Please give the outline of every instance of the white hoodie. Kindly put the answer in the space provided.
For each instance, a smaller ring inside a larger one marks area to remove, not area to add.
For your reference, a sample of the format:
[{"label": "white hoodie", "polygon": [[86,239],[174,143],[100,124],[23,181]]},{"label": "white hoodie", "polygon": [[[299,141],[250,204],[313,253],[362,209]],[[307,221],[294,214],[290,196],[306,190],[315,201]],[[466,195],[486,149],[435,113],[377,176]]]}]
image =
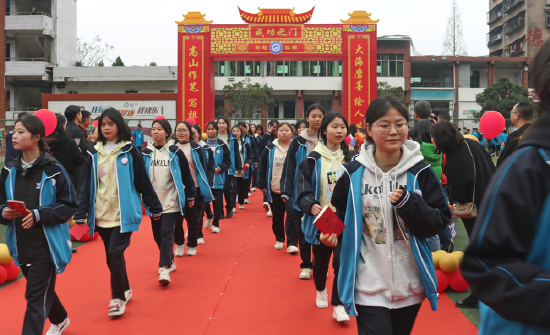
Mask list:
[{"label": "white hoodie", "polygon": [[155,142],[148,142],[147,148],[151,150],[151,164],[149,168],[149,172],[151,183],[157,194],[158,198],[162,205],[163,209],[162,214],[175,212],[179,212],[181,210],[179,201],[179,197],[172,173],[170,169],[170,146],[174,145],[174,141],[170,141],[159,150],[155,148]]},{"label": "white hoodie", "polygon": [[361,256],[358,263],[355,291],[355,303],[359,305],[383,307],[391,309],[401,308],[421,303],[425,297],[422,280],[411,249],[405,225],[392,205],[388,196],[393,190],[407,184],[407,171],[416,164],[424,159],[420,151],[420,145],[416,142],[407,140],[402,147],[402,156],[397,166],[385,173],[377,166],[374,157],[375,146],[364,144],[360,153],[356,160],[365,167],[362,182],[363,233],[361,245]]}]

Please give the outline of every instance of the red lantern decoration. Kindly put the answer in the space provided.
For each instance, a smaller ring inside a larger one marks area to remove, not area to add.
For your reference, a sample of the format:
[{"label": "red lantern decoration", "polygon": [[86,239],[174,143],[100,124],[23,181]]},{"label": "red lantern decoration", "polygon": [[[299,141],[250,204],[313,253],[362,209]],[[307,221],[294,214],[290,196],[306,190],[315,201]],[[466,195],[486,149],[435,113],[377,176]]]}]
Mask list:
[{"label": "red lantern decoration", "polygon": [[461,269],[456,269],[458,270],[450,274],[448,274],[448,282],[450,287],[455,291],[461,292],[466,290],[470,287],[464,278],[461,273]]},{"label": "red lantern decoration", "polygon": [[494,111],[488,111],[481,117],[480,122],[480,129],[486,139],[492,139],[496,137],[501,134],[505,127],[505,120],[502,114],[498,112]]},{"label": "red lantern decoration", "polygon": [[440,270],[435,270],[436,275],[438,283],[437,290],[438,293],[445,291],[445,290],[448,286],[449,283],[447,274]]},{"label": "red lantern decoration", "polygon": [[196,124],[196,120],[193,118],[187,118],[186,120],[189,124],[193,125]]},{"label": "red lantern decoration", "polygon": [[162,115],[158,115],[158,116],[153,119],[155,120],[162,119],[166,119],[166,117]]},{"label": "red lantern decoration", "polygon": [[56,115],[52,111],[44,109],[41,109],[34,113],[34,116],[40,118],[44,125],[45,129],[45,135],[46,137],[53,133],[57,125],[57,119]]}]

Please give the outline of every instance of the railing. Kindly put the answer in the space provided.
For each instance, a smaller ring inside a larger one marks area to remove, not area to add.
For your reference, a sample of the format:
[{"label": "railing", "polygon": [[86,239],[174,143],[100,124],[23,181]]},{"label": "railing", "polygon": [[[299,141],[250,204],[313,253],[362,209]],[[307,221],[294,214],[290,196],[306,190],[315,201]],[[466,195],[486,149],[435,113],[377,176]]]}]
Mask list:
[{"label": "railing", "polygon": [[16,57],[14,58],[6,58],[6,61],[45,61],[45,58],[28,58],[20,57]]},{"label": "railing", "polygon": [[415,82],[411,83],[411,87],[418,87],[439,88],[452,88],[453,86],[450,82],[450,80],[447,84],[445,80],[437,79],[422,79],[421,82]]},{"label": "railing", "polygon": [[503,34],[502,29],[497,33],[491,33],[487,34],[487,45],[490,45],[495,43],[503,39]]},{"label": "railing", "polygon": [[6,112],[34,112],[39,110],[43,108],[40,107],[21,107],[17,108],[12,108],[6,109]]},{"label": "railing", "polygon": [[526,0],[504,0],[503,3],[503,7],[504,13],[506,13],[510,11],[520,5],[526,2],[524,1]]},{"label": "railing", "polygon": [[7,15],[5,16],[20,16],[37,15],[41,15],[51,17],[51,14],[44,12],[10,12],[5,14]]},{"label": "railing", "polygon": [[514,32],[524,27],[525,25],[525,14],[523,14],[513,18],[507,22],[504,28],[505,34],[509,34]]},{"label": "railing", "polygon": [[499,19],[503,17],[502,5],[495,7],[494,9],[487,13],[487,24],[491,24]]}]

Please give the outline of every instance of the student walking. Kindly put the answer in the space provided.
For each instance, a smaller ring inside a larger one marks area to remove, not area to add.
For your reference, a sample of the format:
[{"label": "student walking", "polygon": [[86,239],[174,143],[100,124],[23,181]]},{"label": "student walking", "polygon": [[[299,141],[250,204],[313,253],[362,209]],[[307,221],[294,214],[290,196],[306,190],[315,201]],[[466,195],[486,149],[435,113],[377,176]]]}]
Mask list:
[{"label": "student walking", "polygon": [[[187,222],[188,230],[188,249],[186,253],[187,256],[195,256],[197,252],[198,237],[200,221],[204,202],[212,201],[212,195],[205,170],[205,156],[202,147],[193,141],[191,136],[192,128],[190,124],[185,121],[180,121],[176,127],[176,132],[177,146],[186,156],[189,167],[191,177],[191,181],[196,189],[194,201],[194,204],[190,203],[185,209],[185,213],[184,217]],[[185,239],[183,227],[183,217],[176,225],[175,237],[176,239],[176,256],[183,256],[183,250],[185,246]]]},{"label": "student walking", "polygon": [[[21,152],[14,160],[7,162],[0,175],[0,208],[2,212],[0,224],[7,225],[6,241],[11,255],[27,280],[25,296],[28,303],[24,318],[22,334],[41,335],[47,317],[52,324],[47,334],[60,334],[70,323],[67,312],[55,291],[56,278],[57,274],[63,273],[72,256],[71,245],[67,242],[70,238],[68,220],[78,209],[73,185],[64,168],[51,156],[45,152],[48,148],[44,141],[45,129],[41,120],[36,116],[28,115],[21,118],[16,122],[12,138],[14,149]],[[7,201],[23,201],[28,213],[23,217],[18,210],[8,208]]]},{"label": "student walking", "polygon": [[[273,142],[277,138],[277,134],[279,123],[280,122],[274,119],[268,123],[268,131],[264,134],[261,137],[258,141],[258,152],[256,156],[261,157],[263,151],[267,146],[268,144]],[[267,196],[268,195],[264,194],[264,198],[263,207],[267,212],[267,216],[270,217],[272,216],[272,210],[267,200]]]},{"label": "student walking", "polygon": [[306,280],[311,279],[313,266],[311,255],[311,244],[306,241],[301,225],[302,223],[303,213],[297,205],[298,192],[295,186],[298,175],[297,171],[300,164],[314,149],[319,142],[318,131],[321,125],[325,112],[322,106],[315,104],[308,107],[306,111],[306,120],[308,124],[308,128],[303,131],[293,139],[288,150],[287,156],[284,164],[281,179],[281,196],[284,202],[292,202],[294,209],[294,219],[297,232],[298,232],[300,255],[302,261],[300,265],[301,271],[299,278]]},{"label": "student walking", "polygon": [[[294,210],[291,202],[284,202],[281,197],[281,178],[285,159],[286,159],[292,136],[292,132],[289,124],[285,122],[279,125],[278,132],[278,138],[263,151],[260,162],[258,186],[261,191],[265,193],[273,211],[272,224],[272,229],[276,239],[275,249],[279,250],[283,249],[286,231],[287,252],[291,254],[297,254],[299,250],[297,247],[298,240],[297,231],[294,221]],[[285,223],[285,212],[286,214],[286,226]]]},{"label": "student walking", "polygon": [[238,193],[239,210],[245,210],[244,203],[248,195],[249,187],[250,169],[253,163],[254,157],[252,149],[246,140],[242,137],[243,133],[240,127],[237,125],[232,127],[232,134],[238,142],[238,154],[240,158],[240,161],[245,163],[236,167],[235,177],[237,182]]},{"label": "student walking", "polygon": [[[229,130],[229,123],[228,119],[224,117],[220,117],[218,120],[218,138],[224,142],[229,149],[230,153],[231,164],[229,168],[226,172],[225,181],[223,192],[226,204],[226,213],[225,218],[231,218],[236,210],[236,201],[238,189],[237,186],[237,181],[235,178],[235,172],[243,166],[240,155],[238,154],[239,150],[239,145],[237,140]],[[221,218],[224,218],[223,212]]]},{"label": "student walking", "polygon": [[79,209],[74,218],[78,224],[84,224],[86,218],[91,236],[97,230],[104,243],[107,261],[111,276],[112,299],[110,300],[108,315],[113,318],[124,314],[127,302],[132,298],[132,292],[129,284],[124,253],[130,243],[132,232],[137,231],[142,220],[142,211],[140,194],[144,204],[154,220],[160,220],[163,209],[155,191],[147,174],[140,150],[131,143],[131,132],[120,112],[113,108],[108,108],[102,112],[98,120],[98,143],[94,148],[88,149],[89,156],[85,165],[84,173],[78,196]]},{"label": "student walking", "polygon": [[[153,139],[142,152],[146,171],[163,209],[160,220],[154,220],[151,216],[151,222],[154,239],[160,251],[159,270],[159,283],[164,286],[171,283],[170,273],[176,270],[173,251],[174,243],[174,230],[181,221],[187,201],[191,207],[195,196],[195,185],[192,179],[188,160],[182,151],[172,141],[168,141],[172,133],[172,129],[169,122],[164,119],[157,119],[152,122],[151,134]],[[147,215],[152,214],[147,211]]]},{"label": "student walking", "polygon": [[427,298],[433,310],[437,309],[437,284],[433,262],[427,239],[435,235],[450,222],[451,214],[437,178],[424,159],[418,143],[407,139],[409,113],[398,100],[389,95],[373,100],[366,113],[365,121],[367,136],[359,154],[354,161],[344,165],[345,173],[334,189],[332,201],[337,213],[346,226],[341,236],[321,234],[320,240],[330,246],[341,245],[340,270],[338,281],[338,293],[347,313],[357,317],[358,334],[410,334],[422,302]]},{"label": "student walking", "polygon": [[334,247],[320,243],[318,237],[319,232],[313,222],[326,205],[335,210],[331,203],[334,188],[336,183],[343,173],[342,164],[350,161],[351,157],[348,146],[345,142],[345,138],[348,134],[348,123],[341,113],[330,113],[325,116],[319,129],[319,134],[322,140],[298,168],[297,186],[298,191],[297,205],[305,215],[302,224],[302,228],[306,241],[312,245],[313,253],[313,277],[317,292],[316,303],[318,308],[328,308],[328,297],[326,287],[326,280],[331,256],[333,256],[332,265],[335,277],[333,282],[331,303],[334,307],[333,316],[338,322],[349,321],[349,317],[345,312],[339,297],[337,287],[340,264],[340,256],[341,244]]}]

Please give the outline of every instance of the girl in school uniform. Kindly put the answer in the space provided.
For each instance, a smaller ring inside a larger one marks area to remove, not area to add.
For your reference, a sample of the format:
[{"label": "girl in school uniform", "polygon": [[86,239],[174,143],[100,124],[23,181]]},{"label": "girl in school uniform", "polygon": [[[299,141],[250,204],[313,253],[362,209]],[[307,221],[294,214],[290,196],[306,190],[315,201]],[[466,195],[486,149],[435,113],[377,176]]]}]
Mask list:
[{"label": "girl in school uniform", "polygon": [[332,264],[335,276],[332,289],[332,303],[334,307],[333,316],[338,322],[349,321],[349,317],[345,312],[338,295],[337,285],[340,262],[340,248],[336,248],[322,244],[319,240],[319,233],[313,222],[326,205],[335,210],[331,203],[334,188],[336,183],[343,173],[342,164],[351,160],[350,150],[344,140],[348,133],[348,123],[341,113],[330,113],[324,116],[318,133],[322,141],[318,143],[312,152],[298,168],[297,177],[297,187],[299,191],[297,201],[298,206],[305,215],[302,224],[302,228],[306,241],[312,245],[313,255],[313,277],[317,292],[316,305],[320,308],[328,308],[328,297],[326,287],[326,280],[330,259],[334,252]]},{"label": "girl in school uniform", "polygon": [[[229,123],[228,119],[224,117],[220,117],[218,120],[218,138],[224,142],[228,147],[230,151],[231,164],[230,168],[226,171],[225,182],[223,193],[226,204],[226,213],[225,218],[231,218],[236,210],[236,202],[238,190],[237,181],[235,178],[235,173],[238,169],[242,169],[243,164],[240,155],[238,154],[239,150],[239,145],[238,141],[230,131],[229,128]],[[223,213],[221,218],[224,218]]]},{"label": "girl in school uniform", "polygon": [[154,239],[160,251],[159,272],[159,283],[164,286],[171,283],[170,273],[176,270],[173,251],[174,243],[174,229],[181,220],[187,203],[192,207],[195,195],[195,184],[192,178],[188,161],[182,150],[175,146],[173,141],[169,140],[172,133],[172,129],[169,122],[164,119],[158,119],[152,122],[151,134],[154,140],[147,143],[147,147],[142,152],[147,173],[162,205],[163,209],[160,220],[151,220]]},{"label": "girl in school uniform", "polygon": [[411,332],[422,302],[427,297],[433,310],[437,310],[437,279],[427,238],[439,233],[451,221],[451,214],[437,177],[424,159],[418,143],[407,139],[409,113],[398,100],[390,96],[376,98],[367,109],[365,121],[367,136],[359,154],[353,162],[344,165],[345,173],[339,180],[333,192],[332,202],[338,215],[344,222],[346,227],[340,237],[321,234],[320,240],[328,246],[341,246],[339,279],[337,287],[340,299],[347,313],[357,317],[358,334],[407,334]]},{"label": "girl in school uniform", "polygon": [[[286,231],[287,252],[291,254],[298,254],[298,235],[294,221],[294,210],[291,202],[284,202],[281,197],[281,178],[284,164],[293,134],[289,123],[284,122],[279,125],[278,132],[278,138],[263,151],[260,162],[258,186],[261,191],[265,193],[273,211],[272,224],[272,229],[276,239],[275,249],[279,250],[283,249]],[[285,212],[286,214],[286,230],[285,228]]]},{"label": "girl in school uniform", "polygon": [[206,221],[204,227],[208,229],[212,224],[212,233],[220,233],[219,222],[223,214],[223,205],[224,187],[226,183],[227,172],[231,167],[231,155],[229,147],[222,140],[218,138],[218,122],[212,121],[208,123],[206,128],[207,136],[206,144],[212,155],[213,165],[213,176],[212,187],[213,199],[212,203],[214,215],[213,217],[213,221]]},{"label": "girl in school uniform", "polygon": [[[249,125],[249,130],[248,132],[250,137],[255,141],[255,145],[256,149],[255,154],[258,158],[259,157],[258,148],[259,143],[256,132],[256,125],[252,124]],[[258,173],[259,166],[258,168],[253,169],[252,173],[251,190],[252,191],[256,191],[257,187],[257,183]]]},{"label": "girl in school uniform", "polygon": [[[65,309],[55,291],[56,276],[64,271],[72,256],[69,228],[67,220],[78,210],[74,187],[69,176],[60,163],[47,153],[48,148],[45,142],[45,129],[41,120],[36,116],[26,115],[16,122],[12,138],[14,149],[22,152],[13,160],[7,162],[0,175],[0,224],[7,225],[6,240],[10,254],[14,259],[16,265],[20,267],[27,281],[25,296],[27,303],[23,324],[22,334],[42,334],[46,318],[52,323],[47,334],[60,334],[70,323]],[[7,201],[23,201],[27,210],[25,215],[14,209],[8,207]]]},{"label": "girl in school uniform", "polygon": [[131,141],[131,132],[120,112],[113,108],[105,109],[99,118],[98,142],[94,148],[89,148],[88,152],[89,156],[85,164],[83,178],[78,195],[79,209],[74,218],[78,224],[84,224],[86,218],[91,237],[97,230],[104,243],[107,261],[111,276],[112,299],[110,300],[108,313],[109,317],[116,317],[124,314],[127,302],[132,298],[132,292],[129,284],[124,253],[130,242],[132,233],[139,230],[139,226],[142,220],[142,200],[153,220],[160,220],[163,209],[146,171],[140,149],[134,146]]},{"label": "girl in school uniform", "polygon": [[[191,140],[192,128],[190,124],[185,121],[180,121],[176,127],[176,131],[177,147],[184,153],[187,158],[192,179],[196,188],[196,193],[193,206],[186,206],[184,217],[187,222],[188,228],[188,248],[186,254],[188,256],[195,256],[197,252],[196,248],[198,243],[199,224],[204,202],[212,201],[212,195],[205,170],[206,160],[202,147]],[[183,256],[183,250],[185,246],[185,239],[183,227],[183,217],[176,225],[175,237],[176,239],[176,256]]]},{"label": "girl in school uniform", "polygon": [[237,141],[238,145],[238,151],[239,161],[245,163],[235,167],[237,168],[234,176],[237,182],[239,209],[244,211],[244,202],[247,196],[249,190],[248,181],[250,177],[250,168],[252,165],[254,156],[253,156],[251,147],[248,143],[242,136],[243,133],[240,127],[237,125],[232,127],[232,134]]}]

